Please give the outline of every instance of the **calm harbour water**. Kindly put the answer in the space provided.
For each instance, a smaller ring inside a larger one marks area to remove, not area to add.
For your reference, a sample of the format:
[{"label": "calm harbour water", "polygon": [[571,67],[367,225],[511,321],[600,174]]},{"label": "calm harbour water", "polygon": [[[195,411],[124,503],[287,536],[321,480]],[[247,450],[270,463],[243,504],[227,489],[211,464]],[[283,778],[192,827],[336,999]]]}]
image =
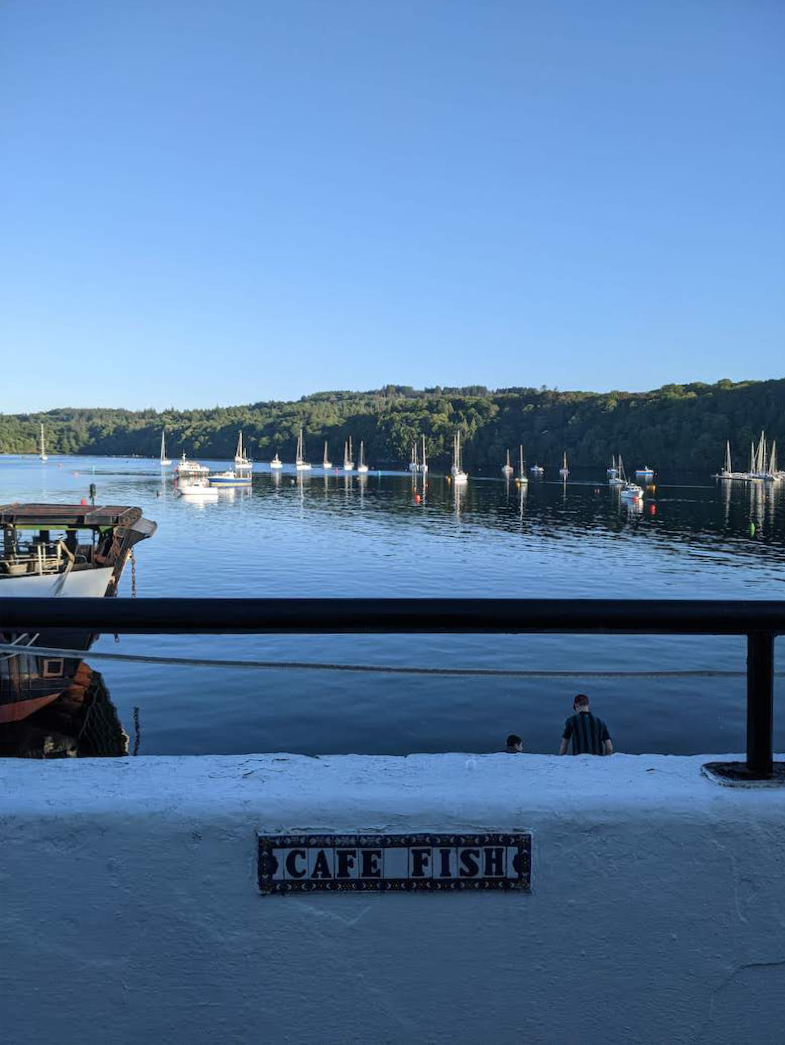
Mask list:
[{"label": "calm harbour water", "polygon": [[[217,502],[199,503],[175,496],[171,475],[154,461],[54,456],[48,461],[0,457],[0,501],[78,502],[95,482],[98,503],[138,505],[159,531],[136,549],[138,596],[466,596],[682,598],[785,598],[785,483],[775,489],[716,483],[707,476],[659,476],[641,512],[630,511],[607,486],[604,471],[571,474],[570,481],[531,480],[524,492],[498,477],[471,477],[467,488],[456,490],[440,475],[414,481],[407,475],[371,472],[367,478],[315,471],[299,480],[290,468],[275,476],[266,465],[255,465],[253,490],[221,490]],[[86,661],[101,674],[132,746],[140,753],[237,753],[266,751],[390,753],[498,750],[509,732],[522,734],[527,751],[555,751],[574,693],[587,691],[620,751],[682,753],[741,751],[744,745],[744,679],[531,679],[374,675],[275,670],[243,671],[108,663],[87,655]],[[739,639],[653,637],[485,636],[230,637],[127,637],[99,640],[93,651],[316,662],[486,668],[586,670],[699,669],[744,670],[745,642]],[[775,747],[785,750],[785,711],[777,710]],[[785,639],[780,639],[776,667],[785,671]],[[130,566],[120,587],[123,597],[131,594]],[[228,463],[204,461],[217,471]]]}]

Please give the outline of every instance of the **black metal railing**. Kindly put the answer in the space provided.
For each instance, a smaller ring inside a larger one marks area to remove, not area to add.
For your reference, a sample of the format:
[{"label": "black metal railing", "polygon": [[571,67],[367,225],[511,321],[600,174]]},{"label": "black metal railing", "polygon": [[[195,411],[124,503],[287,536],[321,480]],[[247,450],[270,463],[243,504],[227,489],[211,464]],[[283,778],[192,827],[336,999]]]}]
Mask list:
[{"label": "black metal railing", "polygon": [[774,637],[785,633],[785,601],[568,599],[384,598],[187,599],[183,598],[118,599],[6,598],[0,600],[0,632],[42,632],[49,629],[84,629],[92,633],[156,634],[160,633],[243,634],[465,634],[506,633],[733,635],[747,636],[747,758],[743,771],[749,779],[769,779],[773,774]]}]

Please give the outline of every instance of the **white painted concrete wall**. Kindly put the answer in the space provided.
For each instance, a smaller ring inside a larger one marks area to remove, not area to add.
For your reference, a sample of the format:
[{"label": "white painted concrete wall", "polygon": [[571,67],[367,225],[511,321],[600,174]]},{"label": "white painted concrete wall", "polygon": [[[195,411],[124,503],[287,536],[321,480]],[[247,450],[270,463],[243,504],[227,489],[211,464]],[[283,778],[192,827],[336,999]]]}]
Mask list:
[{"label": "white painted concrete wall", "polygon": [[[785,791],[738,791],[713,785],[699,775],[700,758],[615,756],[611,759],[532,756],[299,757],[283,755],[2,763],[0,853],[2,1036],[3,1045],[71,1045],[401,1042],[778,1042],[785,1040]],[[326,831],[533,830],[533,893],[259,896],[255,876],[256,830]]]}]

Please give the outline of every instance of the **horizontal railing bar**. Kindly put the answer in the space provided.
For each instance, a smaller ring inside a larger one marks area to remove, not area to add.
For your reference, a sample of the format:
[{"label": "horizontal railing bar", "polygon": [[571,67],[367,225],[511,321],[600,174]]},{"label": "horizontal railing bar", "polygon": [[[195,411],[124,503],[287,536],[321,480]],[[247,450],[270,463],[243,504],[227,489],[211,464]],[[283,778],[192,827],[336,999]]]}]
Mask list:
[{"label": "horizontal railing bar", "polygon": [[327,598],[214,599],[158,598],[142,599],[0,598],[0,631],[13,632],[48,629],[83,629],[92,633],[143,634],[167,633],[240,634],[346,634],[379,633],[416,634],[550,633],[681,634],[744,635],[752,632],[785,633],[785,600],[705,600],[394,598],[377,599]]}]

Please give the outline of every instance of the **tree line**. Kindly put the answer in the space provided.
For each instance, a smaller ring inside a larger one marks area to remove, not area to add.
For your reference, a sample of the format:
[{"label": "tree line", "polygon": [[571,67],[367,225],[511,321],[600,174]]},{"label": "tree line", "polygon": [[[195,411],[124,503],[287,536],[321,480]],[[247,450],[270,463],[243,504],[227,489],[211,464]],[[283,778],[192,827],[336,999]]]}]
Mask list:
[{"label": "tree line", "polygon": [[36,453],[40,424],[44,423],[49,453],[157,457],[162,427],[166,430],[168,455],[231,459],[240,428],[251,458],[266,461],[277,452],[285,460],[293,460],[299,427],[305,430],[307,456],[315,462],[321,460],[323,443],[327,439],[333,461],[341,461],[344,441],[351,435],[356,450],[362,438],[370,467],[406,467],[413,443],[426,436],[430,461],[439,469],[449,465],[454,432],[461,430],[465,465],[469,472],[497,472],[508,447],[516,458],[518,445],[523,443],[527,462],[556,467],[566,449],[571,466],[600,466],[620,452],[631,466],[647,464],[655,468],[712,469],[721,466],[726,439],[731,439],[735,466],[747,464],[750,443],[765,428],[768,439],[779,438],[785,460],[785,379],[764,381],[670,384],[652,391],[595,393],[524,387],[489,390],[481,386],[416,389],[398,384],[367,392],[338,391],[317,393],[292,402],[262,401],[250,405],[194,410],[57,409],[38,414],[0,414],[0,453]]}]

